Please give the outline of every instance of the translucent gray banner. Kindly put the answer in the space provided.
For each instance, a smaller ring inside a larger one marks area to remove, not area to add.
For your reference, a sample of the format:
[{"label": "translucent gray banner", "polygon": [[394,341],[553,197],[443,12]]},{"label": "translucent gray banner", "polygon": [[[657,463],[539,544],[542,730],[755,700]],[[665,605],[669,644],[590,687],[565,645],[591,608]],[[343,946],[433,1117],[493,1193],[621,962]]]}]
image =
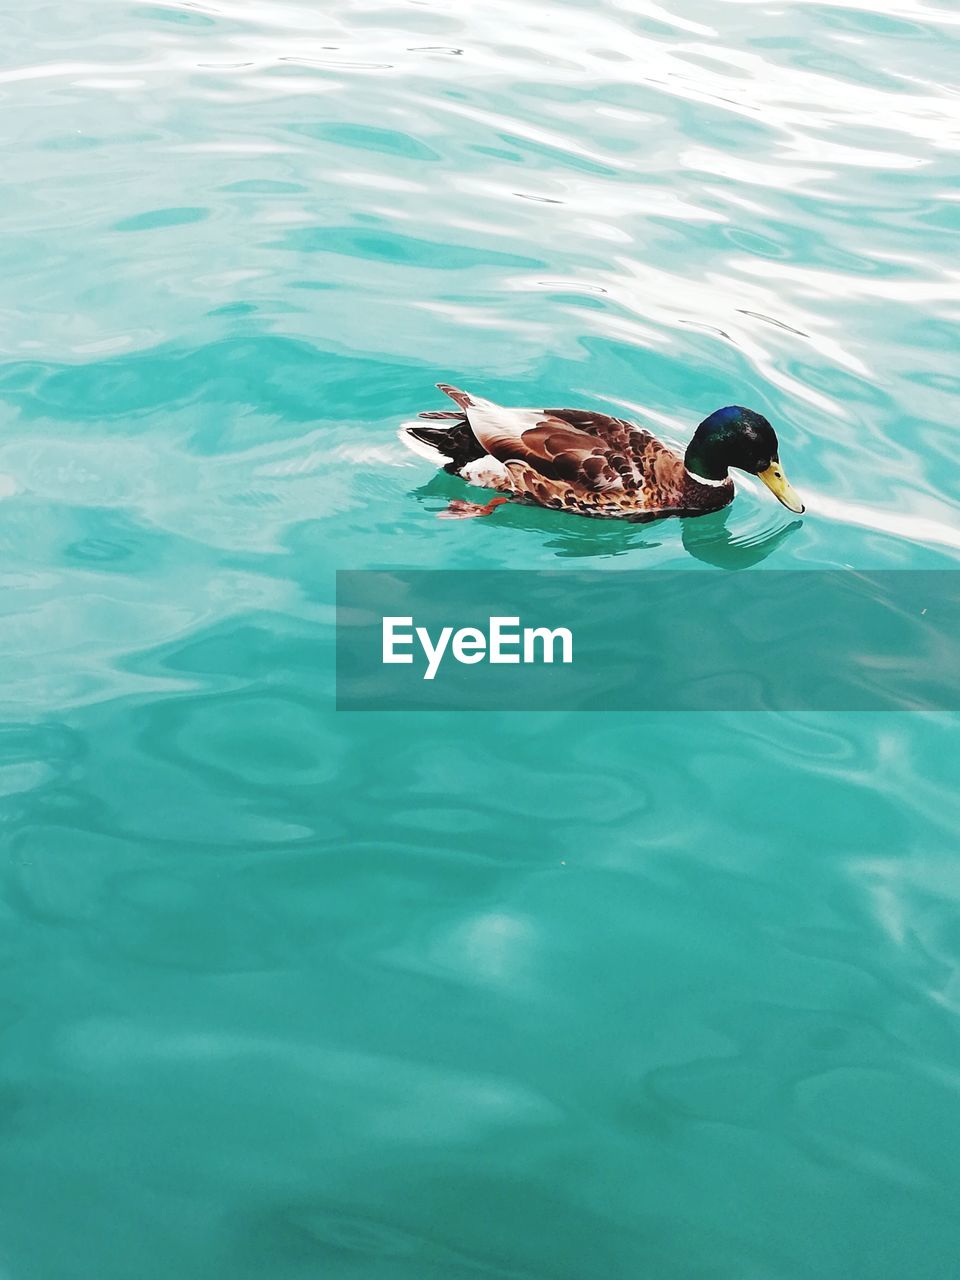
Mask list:
[{"label": "translucent gray banner", "polygon": [[694,570],[609,572],[517,571],[340,571],[337,576],[337,706],[348,711],[480,710],[691,711],[732,710],[939,710],[960,708],[960,573],[948,571],[759,571],[739,573]]}]

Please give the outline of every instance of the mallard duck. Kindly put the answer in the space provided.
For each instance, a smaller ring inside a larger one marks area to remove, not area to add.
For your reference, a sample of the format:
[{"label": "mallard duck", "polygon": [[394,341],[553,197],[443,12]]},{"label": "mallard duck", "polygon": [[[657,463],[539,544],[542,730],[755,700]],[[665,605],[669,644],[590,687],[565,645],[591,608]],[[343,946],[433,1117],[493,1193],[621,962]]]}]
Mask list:
[{"label": "mallard duck", "polygon": [[[443,427],[408,423],[399,429],[401,438],[412,449],[472,485],[493,489],[513,500],[591,517],[643,522],[672,516],[687,517],[715,512],[731,503],[735,490],[728,469],[732,467],[757,475],[785,507],[798,514],[805,510],[780,464],[778,438],[767,418],[739,405],[718,409],[700,423],[682,457],[643,428],[603,413],[577,409],[507,408],[441,382],[437,387],[457,404],[458,410],[421,412],[419,419],[444,421]],[[449,517],[487,516],[506,500],[501,497],[482,506],[458,499],[443,514]]]}]

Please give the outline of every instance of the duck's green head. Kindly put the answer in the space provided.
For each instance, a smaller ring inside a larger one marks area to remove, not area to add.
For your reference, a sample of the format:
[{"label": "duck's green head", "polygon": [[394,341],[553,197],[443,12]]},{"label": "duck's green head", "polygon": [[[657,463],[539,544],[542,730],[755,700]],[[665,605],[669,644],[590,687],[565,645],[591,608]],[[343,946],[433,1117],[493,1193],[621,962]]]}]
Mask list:
[{"label": "duck's green head", "polygon": [[774,429],[764,416],[742,406],[728,406],[715,411],[699,425],[686,451],[684,464],[693,474],[709,481],[721,481],[727,478],[729,468],[733,467],[758,476],[785,507],[798,514],[805,512],[804,506],[788,481],[779,460],[779,443]]}]

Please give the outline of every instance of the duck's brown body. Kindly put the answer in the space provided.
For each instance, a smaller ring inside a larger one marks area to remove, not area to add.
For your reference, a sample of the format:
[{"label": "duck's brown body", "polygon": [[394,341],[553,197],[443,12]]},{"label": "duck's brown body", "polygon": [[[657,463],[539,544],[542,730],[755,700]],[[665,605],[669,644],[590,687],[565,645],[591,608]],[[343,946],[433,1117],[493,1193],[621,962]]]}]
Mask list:
[{"label": "duck's brown body", "polygon": [[637,522],[669,517],[705,514],[727,506],[735,494],[732,480],[704,481],[687,470],[682,458],[647,431],[624,420],[587,410],[506,408],[444,384],[438,384],[460,406],[460,412],[422,413],[421,419],[446,419],[444,428],[408,426],[405,433],[435,453],[448,471],[472,483],[509,495],[514,500],[596,518],[613,518]]}]

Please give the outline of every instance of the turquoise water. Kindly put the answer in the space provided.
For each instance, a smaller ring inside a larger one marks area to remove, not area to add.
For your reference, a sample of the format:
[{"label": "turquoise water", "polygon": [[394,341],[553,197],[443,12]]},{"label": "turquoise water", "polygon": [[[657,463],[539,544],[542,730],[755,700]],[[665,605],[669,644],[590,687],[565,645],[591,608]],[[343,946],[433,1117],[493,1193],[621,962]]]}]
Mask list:
[{"label": "turquoise water", "polygon": [[[960,1118],[957,739],[955,715],[346,715],[333,712],[333,579],[335,568],[957,568],[960,554],[957,442],[957,11],[921,0],[403,3],[60,3],[5,7],[0,412],[2,950],[0,1270],[13,1280],[358,1277],[371,1280],[635,1280],[941,1280],[956,1273]],[[395,428],[419,408],[441,407],[440,376],[514,403],[592,404],[639,416],[678,440],[717,405],[740,401],[770,416],[808,515],[796,521],[752,483],[720,517],[626,528],[522,508],[455,523],[434,514],[466,488],[401,449]]]}]

